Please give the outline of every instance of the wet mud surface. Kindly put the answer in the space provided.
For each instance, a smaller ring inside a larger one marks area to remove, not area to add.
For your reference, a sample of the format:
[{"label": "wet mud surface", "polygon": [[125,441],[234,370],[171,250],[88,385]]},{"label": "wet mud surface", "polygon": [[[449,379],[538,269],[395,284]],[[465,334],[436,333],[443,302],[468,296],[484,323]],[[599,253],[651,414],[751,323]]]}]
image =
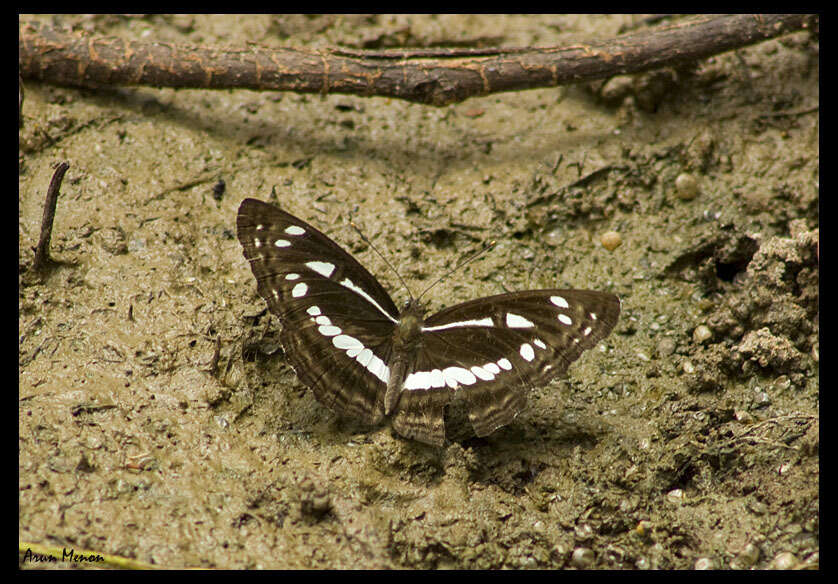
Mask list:
[{"label": "wet mud surface", "polygon": [[[816,36],[799,33],[703,61],[688,69],[662,71],[571,87],[494,95],[439,109],[379,98],[137,88],[90,91],[26,82],[19,161],[19,540],[129,557],[169,568],[795,568],[819,566],[819,185],[819,48]],[[487,240],[498,240],[496,248],[437,286],[427,296],[432,311],[479,296],[547,286],[608,290],[621,296],[623,311],[614,332],[572,366],[568,377],[531,391],[527,407],[512,423],[485,438],[470,438],[438,448],[402,439],[388,427],[364,428],[327,410],[300,384],[282,355],[276,321],[267,313],[235,235],[235,211],[246,196],[273,201],[329,234],[376,274],[400,306],[408,296],[393,274],[347,224],[352,219],[417,292]],[[553,45],[613,36],[639,23],[639,17],[333,16],[36,17],[40,21],[111,35],[213,45],[389,47],[396,44]],[[42,276],[31,270],[46,188],[56,161],[69,161],[53,232],[54,268]]]}]

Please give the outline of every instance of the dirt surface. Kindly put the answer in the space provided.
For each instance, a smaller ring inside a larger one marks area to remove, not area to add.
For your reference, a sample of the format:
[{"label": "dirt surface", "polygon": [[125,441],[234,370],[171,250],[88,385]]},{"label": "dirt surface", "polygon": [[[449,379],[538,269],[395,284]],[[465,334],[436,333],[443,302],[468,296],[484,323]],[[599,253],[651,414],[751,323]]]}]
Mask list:
[{"label": "dirt surface", "polygon": [[[725,568],[819,566],[819,353],[818,338],[819,44],[811,33],[798,33],[678,69],[577,86],[495,95],[439,109],[381,98],[139,88],[77,90],[26,82],[19,164],[19,541],[129,557],[168,568]],[[245,196],[273,200],[331,235],[378,275],[400,306],[407,294],[389,269],[348,226],[350,215],[416,291],[484,242],[496,238],[497,247],[428,293],[431,311],[483,295],[544,286],[609,290],[621,296],[624,311],[613,334],[571,367],[569,378],[533,390],[526,408],[511,424],[487,437],[436,448],[404,440],[387,427],[362,428],[322,407],[287,366],[278,343],[277,323],[267,314],[234,232],[237,206]],[[217,45],[316,46],[557,45],[607,37],[644,26],[640,16],[312,16],[40,16],[30,19],[125,38]],[[44,276],[31,270],[46,189],[57,161],[70,162],[55,220],[52,255],[60,263]],[[28,558],[22,567],[87,567],[87,563],[40,563]]]}]

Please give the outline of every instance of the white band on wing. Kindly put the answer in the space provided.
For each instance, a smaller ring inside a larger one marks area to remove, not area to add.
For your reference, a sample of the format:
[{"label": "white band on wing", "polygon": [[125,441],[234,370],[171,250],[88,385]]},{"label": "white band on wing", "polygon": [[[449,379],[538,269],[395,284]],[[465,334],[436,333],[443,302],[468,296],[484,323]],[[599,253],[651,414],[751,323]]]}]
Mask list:
[{"label": "white band on wing", "polygon": [[398,323],[397,319],[391,315],[368,294],[362,289],[356,285],[346,277],[340,284],[365,298],[368,301],[372,304],[393,323]]},{"label": "white band on wing", "polygon": [[422,332],[433,332],[451,328],[475,326],[484,327],[493,327],[494,325],[491,317],[487,317],[479,320],[475,320],[461,321],[442,325],[432,326],[422,326]]}]

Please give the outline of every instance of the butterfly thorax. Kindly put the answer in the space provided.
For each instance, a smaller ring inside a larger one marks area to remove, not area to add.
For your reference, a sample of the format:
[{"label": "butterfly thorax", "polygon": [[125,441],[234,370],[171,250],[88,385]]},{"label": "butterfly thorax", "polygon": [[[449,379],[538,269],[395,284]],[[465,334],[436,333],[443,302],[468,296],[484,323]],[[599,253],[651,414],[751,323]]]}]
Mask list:
[{"label": "butterfly thorax", "polygon": [[423,322],[425,310],[423,306],[417,302],[412,300],[407,305],[400,315],[398,323],[393,332],[393,356],[390,365],[390,375],[384,399],[385,414],[389,415],[395,411],[402,392],[402,388],[406,375],[421,344]]},{"label": "butterfly thorax", "polygon": [[393,334],[393,340],[397,351],[407,351],[409,352],[417,346],[421,338],[421,329],[424,319],[425,310],[423,306],[415,301],[410,301],[400,315],[398,324]]}]

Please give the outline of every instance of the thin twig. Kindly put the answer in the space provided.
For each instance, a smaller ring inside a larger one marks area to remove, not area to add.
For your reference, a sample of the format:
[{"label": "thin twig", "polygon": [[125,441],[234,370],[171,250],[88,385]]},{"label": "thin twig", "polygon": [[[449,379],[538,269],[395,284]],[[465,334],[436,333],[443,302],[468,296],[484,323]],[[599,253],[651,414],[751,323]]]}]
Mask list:
[{"label": "thin twig", "polygon": [[61,162],[57,166],[51,180],[47,191],[43,216],[42,220],[40,238],[35,253],[33,267],[37,272],[46,267],[50,260],[49,253],[49,249],[58,196],[63,178],[70,165],[66,162]]},{"label": "thin twig", "polygon": [[249,47],[237,50],[71,34],[34,22],[19,23],[19,67],[23,77],[68,86],[103,87],[124,85],[216,89],[238,88],[327,94],[331,93],[392,97],[438,107],[493,93],[548,87],[596,80],[668,66],[682,66],[713,55],[800,30],[818,30],[818,16],[794,14],[732,15],[699,15],[604,41],[595,40],[562,47],[522,48],[509,47],[468,49],[458,48],[438,49],[410,48],[381,51],[361,51],[343,48],[310,49]]},{"label": "thin twig", "polygon": [[23,81],[22,77],[19,72],[19,128],[23,128],[23,120],[22,109],[24,98],[24,92]]}]

